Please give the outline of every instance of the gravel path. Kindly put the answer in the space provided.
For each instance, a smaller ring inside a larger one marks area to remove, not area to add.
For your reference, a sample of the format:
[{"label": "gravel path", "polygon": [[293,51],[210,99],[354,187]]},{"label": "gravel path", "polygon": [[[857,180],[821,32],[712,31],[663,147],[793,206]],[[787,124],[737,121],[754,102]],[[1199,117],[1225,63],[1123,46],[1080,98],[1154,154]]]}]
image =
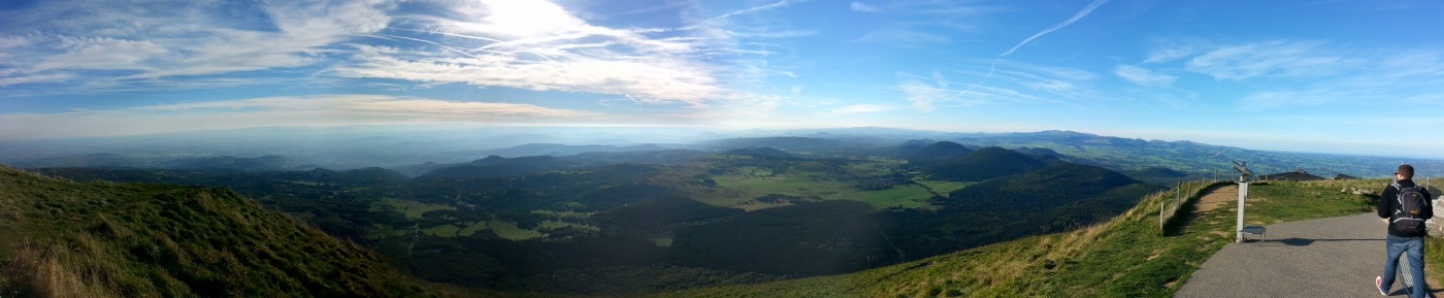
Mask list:
[{"label": "gravel path", "polygon": [[[1250,242],[1229,244],[1206,261],[1183,285],[1174,297],[1380,297],[1373,285],[1374,278],[1381,273],[1385,255],[1384,224],[1373,212],[1357,215],[1274,224],[1267,227],[1267,241],[1257,242],[1251,235]],[[1395,297],[1406,297],[1398,280],[1390,293]],[[1431,285],[1436,297],[1442,294],[1437,285]]]}]

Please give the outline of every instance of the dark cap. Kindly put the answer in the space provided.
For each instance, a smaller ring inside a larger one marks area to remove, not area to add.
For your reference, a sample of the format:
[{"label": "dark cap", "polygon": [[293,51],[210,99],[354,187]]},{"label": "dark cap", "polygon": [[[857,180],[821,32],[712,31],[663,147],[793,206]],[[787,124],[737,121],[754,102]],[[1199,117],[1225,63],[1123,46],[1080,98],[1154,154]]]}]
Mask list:
[{"label": "dark cap", "polygon": [[1407,179],[1413,177],[1415,172],[1413,166],[1406,164],[1401,164],[1397,169],[1396,173],[1401,175]]}]

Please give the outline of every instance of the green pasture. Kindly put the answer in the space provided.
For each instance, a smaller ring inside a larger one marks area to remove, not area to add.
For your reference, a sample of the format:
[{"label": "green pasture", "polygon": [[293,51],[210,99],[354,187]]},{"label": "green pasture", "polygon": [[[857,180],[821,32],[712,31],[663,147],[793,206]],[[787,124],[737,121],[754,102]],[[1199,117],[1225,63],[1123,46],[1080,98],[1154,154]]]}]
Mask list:
[{"label": "green pasture", "polygon": [[448,205],[424,203],[415,201],[390,198],[383,198],[374,202],[369,209],[372,212],[380,212],[390,210],[401,212],[410,220],[420,219],[422,215],[426,212],[437,210],[456,210],[456,208]]}]

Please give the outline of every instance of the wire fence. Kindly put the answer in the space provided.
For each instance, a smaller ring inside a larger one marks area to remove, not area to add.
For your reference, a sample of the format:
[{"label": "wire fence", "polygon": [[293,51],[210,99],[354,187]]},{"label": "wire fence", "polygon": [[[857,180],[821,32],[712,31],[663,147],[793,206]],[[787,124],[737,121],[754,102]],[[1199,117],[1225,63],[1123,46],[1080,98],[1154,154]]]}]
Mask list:
[{"label": "wire fence", "polygon": [[1171,228],[1181,224],[1194,209],[1192,204],[1219,186],[1233,183],[1229,181],[1220,181],[1215,178],[1190,181],[1178,181],[1172,191],[1173,195],[1169,197],[1164,197],[1159,207],[1159,223],[1160,233],[1167,236]]}]

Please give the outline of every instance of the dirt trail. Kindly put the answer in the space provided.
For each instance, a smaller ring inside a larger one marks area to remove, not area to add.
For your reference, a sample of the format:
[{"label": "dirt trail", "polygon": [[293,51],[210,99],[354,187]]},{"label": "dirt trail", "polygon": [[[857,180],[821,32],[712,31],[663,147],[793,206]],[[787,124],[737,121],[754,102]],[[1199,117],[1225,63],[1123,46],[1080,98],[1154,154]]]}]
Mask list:
[{"label": "dirt trail", "polygon": [[1196,207],[1195,212],[1205,212],[1215,210],[1224,206],[1230,202],[1236,202],[1238,198],[1238,185],[1228,185],[1216,189],[1202,197],[1198,202]]}]

